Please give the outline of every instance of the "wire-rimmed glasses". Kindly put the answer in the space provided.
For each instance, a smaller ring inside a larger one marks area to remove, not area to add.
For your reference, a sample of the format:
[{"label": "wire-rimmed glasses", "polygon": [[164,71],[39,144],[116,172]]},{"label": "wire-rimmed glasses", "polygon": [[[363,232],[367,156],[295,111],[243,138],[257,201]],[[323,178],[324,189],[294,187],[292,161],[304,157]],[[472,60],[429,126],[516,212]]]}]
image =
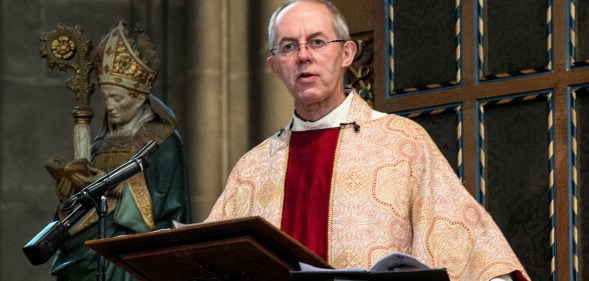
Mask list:
[{"label": "wire-rimmed glasses", "polygon": [[293,42],[288,42],[271,49],[271,54],[280,56],[287,57],[292,55],[299,51],[300,46],[304,44],[307,48],[315,51],[319,51],[325,48],[328,44],[332,43],[341,42],[345,42],[348,40],[339,39],[328,41],[321,39],[313,39],[309,41],[297,43]]}]

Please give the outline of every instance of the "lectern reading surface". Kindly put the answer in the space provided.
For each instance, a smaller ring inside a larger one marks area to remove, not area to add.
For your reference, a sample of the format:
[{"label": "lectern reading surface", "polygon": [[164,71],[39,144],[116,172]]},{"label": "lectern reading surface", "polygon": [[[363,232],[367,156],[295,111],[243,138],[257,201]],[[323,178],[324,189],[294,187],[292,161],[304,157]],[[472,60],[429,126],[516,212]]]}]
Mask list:
[{"label": "lectern reading surface", "polygon": [[140,280],[167,280],[171,281],[206,280],[258,280],[263,281],[290,280],[290,270],[299,270],[299,261],[319,267],[332,268],[329,264],[320,258],[295,239],[287,235],[260,217],[255,216],[209,223],[192,224],[181,228],[160,230],[147,233],[86,241],[88,246],[115,264],[129,272]]}]

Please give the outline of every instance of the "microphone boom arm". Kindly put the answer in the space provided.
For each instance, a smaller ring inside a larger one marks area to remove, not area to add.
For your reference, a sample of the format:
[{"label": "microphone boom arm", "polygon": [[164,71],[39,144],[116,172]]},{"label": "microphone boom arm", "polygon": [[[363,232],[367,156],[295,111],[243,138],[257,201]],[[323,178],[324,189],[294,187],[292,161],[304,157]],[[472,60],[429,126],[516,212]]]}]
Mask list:
[{"label": "microphone boom arm", "polygon": [[67,199],[61,206],[61,211],[70,211],[76,204],[80,203],[84,204],[89,198],[92,201],[96,201],[109,190],[116,186],[123,181],[136,174],[142,171],[149,166],[149,158],[157,148],[157,143],[153,140],[147,144],[133,157],[126,163],[120,166],[84,188],[79,192]]},{"label": "microphone boom arm", "polygon": [[[61,206],[61,211],[68,211],[79,205],[68,216],[61,221],[57,220],[51,222],[29,242],[22,249],[25,255],[33,265],[38,265],[47,262],[55,253],[60,248],[70,239],[69,228],[90,211],[93,207],[97,208],[101,207],[96,203],[104,193],[128,178],[142,171],[149,166],[149,159],[158,146],[154,140],[152,140],[127,162],[96,181],[90,184],[76,194],[67,199]],[[85,202],[91,202],[94,204],[89,204]]]}]

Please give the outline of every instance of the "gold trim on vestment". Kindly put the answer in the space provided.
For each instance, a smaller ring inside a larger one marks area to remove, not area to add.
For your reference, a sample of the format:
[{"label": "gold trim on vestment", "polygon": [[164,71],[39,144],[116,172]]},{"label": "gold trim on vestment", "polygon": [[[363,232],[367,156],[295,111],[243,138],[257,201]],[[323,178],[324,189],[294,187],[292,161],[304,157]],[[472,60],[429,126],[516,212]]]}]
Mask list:
[{"label": "gold trim on vestment", "polygon": [[155,222],[154,224],[152,201],[145,180],[144,173],[142,172],[135,175],[128,180],[129,189],[145,223],[149,230],[155,230]]},{"label": "gold trim on vestment", "polygon": [[335,182],[336,177],[337,179],[337,165],[340,154],[340,149],[344,133],[345,133],[344,129],[349,126],[342,125],[339,130],[337,142],[335,150],[334,161],[332,167],[332,174],[330,182],[329,205],[327,220],[328,220],[327,225],[327,242],[328,240],[326,252],[327,252],[327,261],[331,260],[332,254],[332,249],[331,244],[328,242],[332,240],[333,216],[334,200],[335,200],[334,191],[336,187]]},{"label": "gold trim on vestment", "polygon": [[283,166],[282,171],[283,171],[280,183],[282,187],[280,194],[280,201],[278,221],[279,228],[282,224],[285,193],[286,181],[286,173],[288,165],[288,161],[290,150],[290,143],[292,134],[292,130],[286,130],[286,134],[283,132],[280,133],[278,137],[279,139],[280,137],[284,138],[286,149],[284,157]]}]

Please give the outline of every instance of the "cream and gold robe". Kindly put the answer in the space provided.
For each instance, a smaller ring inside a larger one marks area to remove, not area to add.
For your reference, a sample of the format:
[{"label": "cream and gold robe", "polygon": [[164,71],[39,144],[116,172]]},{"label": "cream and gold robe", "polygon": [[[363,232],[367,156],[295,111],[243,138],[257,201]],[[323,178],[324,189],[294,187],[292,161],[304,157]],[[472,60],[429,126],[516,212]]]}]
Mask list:
[{"label": "cream and gold robe", "polygon": [[[501,232],[490,216],[466,190],[445,158],[423,128],[412,120],[395,115],[376,114],[355,92],[345,122],[361,125],[359,131],[350,125],[343,125],[338,142],[334,171],[332,180],[328,222],[328,261],[334,268],[357,267],[369,268],[383,255],[395,251],[409,254],[433,268],[447,268],[451,280],[475,281],[488,281],[495,277],[518,271],[517,276],[529,278]],[[281,224],[285,172],[288,158],[290,130],[284,129],[263,142],[243,156],[230,174],[226,188],[214,207],[207,221],[213,221],[247,216],[260,215],[279,228]]]}]

